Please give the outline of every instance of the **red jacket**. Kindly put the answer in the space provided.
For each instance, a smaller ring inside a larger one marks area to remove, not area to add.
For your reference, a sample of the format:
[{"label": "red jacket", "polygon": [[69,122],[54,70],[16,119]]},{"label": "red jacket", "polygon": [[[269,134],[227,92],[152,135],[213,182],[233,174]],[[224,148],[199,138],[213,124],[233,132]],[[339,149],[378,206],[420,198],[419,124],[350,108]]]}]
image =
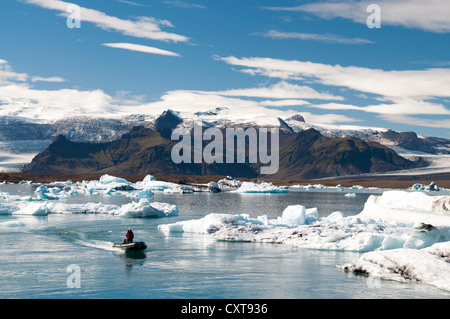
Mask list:
[{"label": "red jacket", "polygon": [[134,233],[130,230],[128,230],[126,234],[126,238],[129,239],[133,239],[134,237]]}]

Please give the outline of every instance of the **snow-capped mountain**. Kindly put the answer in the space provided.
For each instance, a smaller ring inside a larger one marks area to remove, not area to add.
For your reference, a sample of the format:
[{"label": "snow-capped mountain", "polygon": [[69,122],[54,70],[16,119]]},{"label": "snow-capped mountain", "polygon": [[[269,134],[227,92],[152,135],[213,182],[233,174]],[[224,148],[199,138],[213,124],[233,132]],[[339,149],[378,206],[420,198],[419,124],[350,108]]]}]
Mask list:
[{"label": "snow-capped mountain", "polygon": [[173,118],[179,118],[175,125],[190,128],[196,123],[201,123],[206,127],[249,127],[253,126],[270,127],[280,127],[291,131],[295,133],[312,128],[318,131],[323,135],[329,137],[355,137],[364,141],[377,142],[395,150],[399,154],[409,159],[416,159],[420,157],[430,162],[428,170],[422,168],[420,172],[437,172],[450,171],[450,140],[442,138],[417,136],[414,132],[398,132],[385,128],[311,123],[300,114],[296,114],[286,118],[267,116],[258,116],[241,118],[225,107],[217,107],[208,111],[194,112],[168,110],[162,114],[133,114],[110,117],[75,116],[58,119],[40,120],[14,116],[0,116],[0,171],[18,171],[25,165],[31,162],[34,156],[45,149],[55,137],[62,134],[70,141],[99,143],[116,140],[136,126],[141,126],[154,129],[164,114],[168,114]]}]

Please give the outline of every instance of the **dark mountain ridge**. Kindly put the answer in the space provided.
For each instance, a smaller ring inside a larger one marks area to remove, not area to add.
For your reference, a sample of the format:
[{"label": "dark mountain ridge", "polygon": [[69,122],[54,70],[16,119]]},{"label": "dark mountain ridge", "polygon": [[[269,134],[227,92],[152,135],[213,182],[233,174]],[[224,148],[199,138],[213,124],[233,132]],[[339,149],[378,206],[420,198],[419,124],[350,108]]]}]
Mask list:
[{"label": "dark mountain ridge", "polygon": [[[156,122],[155,129],[137,126],[117,140],[101,143],[73,142],[61,135],[56,137],[50,146],[33,159],[31,163],[24,168],[23,173],[48,174],[59,174],[63,173],[82,174],[102,173],[117,174],[178,174],[201,175],[230,175],[238,177],[264,177],[260,172],[261,163],[248,163],[248,139],[246,143],[246,159],[245,163],[194,163],[182,163],[176,164],[172,161],[171,154],[172,148],[179,142],[170,140],[171,130],[180,123],[180,119],[170,112],[165,112],[160,120]],[[316,130],[310,129],[295,133],[287,129],[281,129],[279,139],[279,168],[276,174],[265,176],[282,179],[293,178],[309,179],[380,172],[418,167],[423,163],[410,161],[400,156],[392,150],[376,142],[366,142],[353,137],[341,138],[324,136]],[[211,142],[204,140],[203,145]]]}]

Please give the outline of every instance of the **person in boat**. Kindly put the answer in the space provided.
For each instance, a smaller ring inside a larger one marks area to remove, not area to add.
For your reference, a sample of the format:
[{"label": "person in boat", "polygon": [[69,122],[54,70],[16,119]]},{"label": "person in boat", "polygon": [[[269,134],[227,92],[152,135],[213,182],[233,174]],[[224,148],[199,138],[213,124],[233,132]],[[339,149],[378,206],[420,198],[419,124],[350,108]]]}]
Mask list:
[{"label": "person in boat", "polygon": [[132,243],[134,238],[134,234],[131,229],[132,228],[129,228],[126,234],[126,242],[128,243]]}]

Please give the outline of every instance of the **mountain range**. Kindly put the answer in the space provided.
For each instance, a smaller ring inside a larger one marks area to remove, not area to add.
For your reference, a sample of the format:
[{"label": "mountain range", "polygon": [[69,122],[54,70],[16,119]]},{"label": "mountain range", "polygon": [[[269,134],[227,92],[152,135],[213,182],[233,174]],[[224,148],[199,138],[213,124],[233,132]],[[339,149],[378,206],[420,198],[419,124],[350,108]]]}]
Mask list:
[{"label": "mountain range", "polygon": [[[168,110],[150,121],[135,117],[128,121],[106,120],[104,126],[101,119],[80,122],[64,133],[60,134],[22,170],[27,173],[54,174],[70,172],[74,174],[100,173],[121,174],[173,174],[210,175],[230,175],[240,177],[264,177],[259,173],[261,163],[249,163],[247,154],[245,163],[228,164],[224,163],[185,163],[175,164],[171,158],[171,150],[177,142],[170,139],[171,131],[178,127],[191,130],[195,121],[201,120],[204,128],[217,127],[224,131],[227,127],[251,127],[250,123],[234,123],[217,118],[223,109],[217,108],[208,112],[194,115],[197,117],[182,118],[178,112]],[[435,148],[436,141],[419,137],[413,132],[403,133],[385,129],[340,128],[330,134],[330,128],[319,130],[306,122],[300,114],[288,119],[278,119],[280,131],[279,170],[269,177],[283,179],[307,179],[371,173],[379,173],[424,167],[427,162],[420,158],[413,160],[402,157],[392,149],[378,142],[382,140],[403,148],[434,155],[439,152],[448,152],[445,148]],[[439,140],[439,144],[450,145],[450,141]],[[351,129],[359,134],[344,134]],[[54,132],[58,132],[57,126],[53,126]],[[115,137],[124,131],[120,138]],[[113,133],[103,134],[109,131]]]}]

